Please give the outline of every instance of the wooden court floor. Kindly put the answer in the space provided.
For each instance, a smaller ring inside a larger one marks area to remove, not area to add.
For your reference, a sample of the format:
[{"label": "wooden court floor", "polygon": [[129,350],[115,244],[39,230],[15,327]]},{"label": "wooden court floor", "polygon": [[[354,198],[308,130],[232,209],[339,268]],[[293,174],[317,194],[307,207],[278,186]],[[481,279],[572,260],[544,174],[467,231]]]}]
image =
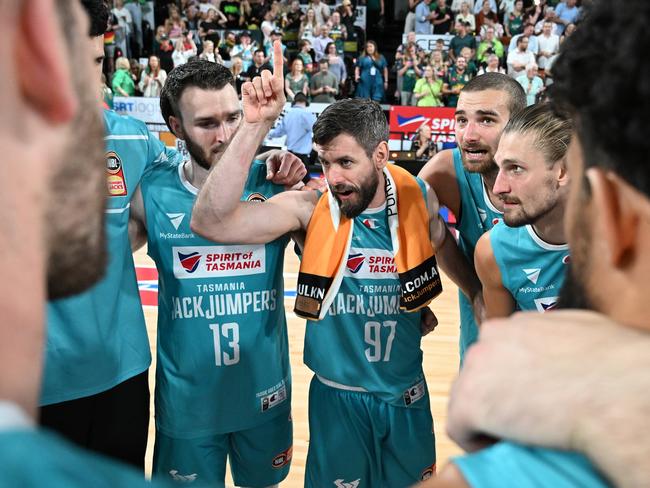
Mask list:
[{"label": "wooden court floor", "polygon": [[[444,292],[433,302],[432,307],[439,321],[438,327],[421,341],[424,355],[424,370],[429,389],[436,436],[437,464],[439,469],[446,464],[447,458],[462,452],[445,434],[446,414],[449,389],[458,369],[458,348],[459,322],[457,288],[450,280],[443,277]],[[292,314],[293,298],[284,300],[287,314],[290,354],[293,382],[292,414],[294,423],[293,458],[290,474],[286,480],[280,485],[284,488],[303,488],[304,471],[309,439],[307,409],[308,387],[313,374],[303,363],[303,342],[306,322]],[[145,307],[145,313],[154,363],[150,371],[150,385],[153,394],[155,361],[157,308],[153,307]],[[298,261],[290,245],[286,253],[284,273],[286,290],[295,290],[298,267]],[[154,437],[153,410],[153,395],[152,393],[151,416],[146,462],[146,470],[150,475],[153,452]],[[153,263],[146,254],[146,250],[142,249],[135,254],[136,266],[153,266]]]}]

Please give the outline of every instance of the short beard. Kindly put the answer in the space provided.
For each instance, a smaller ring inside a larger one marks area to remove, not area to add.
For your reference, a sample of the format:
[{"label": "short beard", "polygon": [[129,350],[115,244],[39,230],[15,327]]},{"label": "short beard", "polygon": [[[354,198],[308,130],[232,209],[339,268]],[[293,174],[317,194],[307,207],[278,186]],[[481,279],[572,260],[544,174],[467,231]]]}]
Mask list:
[{"label": "short beard", "polygon": [[463,167],[467,172],[472,173],[478,173],[487,178],[491,177],[495,177],[498,172],[498,167],[494,159],[481,163],[474,163],[466,162],[463,151],[461,149],[461,156]]},{"label": "short beard", "polygon": [[510,227],[520,227],[526,225],[533,225],[548,214],[555,209],[556,205],[551,205],[541,210],[534,215],[528,215],[521,205],[520,210],[516,215],[509,215],[504,210],[503,215],[503,219],[505,224]]},{"label": "short beard", "polygon": [[379,182],[377,173],[373,170],[366,181],[364,182],[357,188],[347,185],[339,185],[332,188],[334,191],[349,190],[355,191],[359,194],[359,199],[358,203],[348,202],[342,202],[335,191],[333,194],[339,205],[341,213],[346,217],[350,219],[354,219],[367,209],[369,205],[376,193]]},{"label": "short beard", "polygon": [[196,143],[188,136],[185,130],[185,136],[184,140],[186,148],[192,159],[197,165],[204,169],[208,171],[211,169],[212,165],[206,156],[202,148]]}]

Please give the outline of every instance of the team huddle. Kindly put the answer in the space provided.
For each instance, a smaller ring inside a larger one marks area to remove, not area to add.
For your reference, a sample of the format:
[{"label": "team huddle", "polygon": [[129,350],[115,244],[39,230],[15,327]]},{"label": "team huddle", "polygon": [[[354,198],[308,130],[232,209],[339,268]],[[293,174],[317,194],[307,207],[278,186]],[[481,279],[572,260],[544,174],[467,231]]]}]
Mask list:
[{"label": "team huddle", "polygon": [[[292,455],[291,376],[284,301],[283,268],[285,250],[292,240],[301,260],[294,312],[307,320],[303,361],[314,373],[309,392],[309,443],[304,486],[338,488],[436,486],[436,447],[427,384],[422,365],[421,337],[432,328],[437,298],[444,286],[439,268],[458,286],[460,306],[460,359],[477,339],[482,321],[524,311],[546,312],[560,305],[576,305],[573,296],[559,293],[571,275],[565,220],[573,178],[566,157],[576,132],[571,118],[545,103],[526,107],[526,94],[517,82],[504,74],[488,73],[474,78],[461,91],[455,112],[457,149],[438,152],[416,177],[389,162],[388,123],[378,103],[364,99],[339,100],[326,108],[313,126],[313,141],[326,181],[324,188],[302,183],[307,171],[299,158],[285,151],[257,152],[285,105],[283,62],[280,42],[274,43],[274,68],[242,86],[241,106],[228,68],[200,59],[172,69],[160,97],[162,115],[171,132],[186,143],[189,159],[165,147],[141,122],[104,110],[106,155],[109,184],[105,221],[109,253],[105,277],[84,293],[48,302],[44,377],[40,398],[41,422],[83,446],[142,468],[147,438],[149,397],[147,377],[151,356],[131,253],[145,245],[159,275],[153,481],[195,482],[224,487],[228,460],[236,486],[264,488],[279,485],[289,472]],[[477,487],[491,478],[490,463],[519,463],[557,486],[570,486],[555,472],[568,472],[581,487],[607,485],[582,454],[541,449],[534,455],[516,444],[499,443],[484,456],[472,455],[453,460],[467,482]],[[82,0],[87,11],[99,82],[107,13],[101,0]],[[456,240],[438,212],[444,205],[458,218]]]}]

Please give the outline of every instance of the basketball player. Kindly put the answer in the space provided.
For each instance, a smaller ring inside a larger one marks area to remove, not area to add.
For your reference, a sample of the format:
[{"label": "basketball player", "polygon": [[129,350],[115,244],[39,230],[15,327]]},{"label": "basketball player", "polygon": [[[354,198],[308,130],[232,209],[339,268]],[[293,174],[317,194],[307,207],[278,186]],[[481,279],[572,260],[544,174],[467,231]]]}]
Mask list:
[{"label": "basketball player", "polygon": [[505,317],[517,310],[536,310],[542,312],[555,308],[569,261],[569,252],[564,233],[563,220],[568,193],[569,181],[565,158],[571,135],[571,123],[555,115],[548,104],[529,106],[511,118],[503,131],[495,158],[499,170],[492,190],[503,202],[503,220],[482,236],[477,243],[474,259],[477,273],[482,283],[487,318]]},{"label": "basketball player", "polygon": [[0,22],[3,38],[0,48],[0,127],[0,137],[3,154],[2,173],[7,183],[0,194],[0,259],[2,263],[0,341],[0,486],[69,488],[93,486],[145,486],[141,474],[77,448],[55,435],[35,427],[42,366],[46,294],[56,297],[84,290],[100,277],[105,263],[105,244],[103,233],[103,216],[105,180],[101,118],[90,60],[90,48],[87,36],[88,23],[78,2],[66,0],[3,1]]},{"label": "basketball player", "polygon": [[[650,233],[650,175],[645,156],[650,148],[647,132],[649,118],[646,76],[648,71],[644,47],[650,46],[650,33],[647,28],[650,4],[642,0],[628,2],[625,9],[606,1],[598,0],[589,8],[579,29],[567,40],[554,67],[553,103],[571,115],[576,125],[566,159],[572,179],[566,213],[566,231],[572,254],[572,268],[561,294],[561,301],[590,311],[560,311],[549,314],[516,314],[511,318],[484,325],[479,343],[471,350],[452,397],[450,416],[452,434],[463,446],[476,449],[479,433],[563,449],[577,449],[586,453],[613,485],[625,487],[645,486],[650,478],[648,430],[648,350],[650,325],[647,312]],[[500,444],[455,462],[448,479],[459,473],[473,486],[527,486],[522,480],[563,480],[563,484],[549,482],[548,486],[602,486],[584,482],[585,469],[565,461],[572,456],[560,451]],[[636,46],[620,70],[612,54],[625,45]],[[617,44],[598,51],[589,49],[601,38],[617,38]],[[440,486],[460,486],[451,482]]]},{"label": "basketball player", "polygon": [[[148,253],[155,261],[159,274],[158,342],[156,376],[156,437],[153,474],[180,480],[190,479],[223,487],[228,456],[236,486],[263,487],[279,483],[287,476],[292,454],[291,383],[282,276],[285,249],[289,239],[288,234],[264,245],[219,244],[194,235],[190,228],[192,205],[211,168],[217,165],[241,121],[241,109],[232,74],[221,64],[198,60],[170,71],[161,95],[162,114],[170,130],[186,144],[191,158],[179,166],[174,164],[162,165],[144,175],[131,209],[131,217],[145,233]],[[257,159],[252,165],[243,198],[247,201],[260,203],[285,189],[268,181],[266,163]],[[290,153],[276,153],[272,156],[283,160],[279,171],[288,173],[289,184],[300,183],[306,171],[301,161]]]},{"label": "basketball player", "polygon": [[[457,149],[440,151],[422,169],[419,176],[427,182],[438,196],[440,203],[450,209],[456,217],[459,234],[459,246],[469,263],[473,264],[474,248],[481,235],[493,227],[502,217],[502,202],[492,191],[497,172],[494,158],[502,131],[511,116],[526,106],[525,93],[519,84],[508,76],[497,73],[489,73],[474,78],[461,91],[455,115]],[[460,343],[461,362],[467,348],[476,340],[478,333],[474,312],[480,317],[482,311],[480,285],[471,294],[459,293],[460,314],[461,318]],[[441,266],[445,266],[444,257],[441,257]]]},{"label": "basketball player", "polygon": [[[244,121],[219,164],[214,168],[198,196],[192,219],[193,229],[211,240],[223,242],[269,243],[290,232],[307,233],[300,273],[296,311],[319,320],[308,323],[305,347],[305,362],[316,374],[310,386],[310,439],[305,486],[407,486],[435,472],[435,452],[428,395],[421,365],[419,312],[409,313],[400,310],[400,300],[418,300],[424,295],[435,296],[437,272],[429,267],[418,282],[401,283],[396,273],[400,261],[394,259],[395,240],[403,250],[409,246],[396,236],[397,218],[402,217],[401,224],[409,234],[410,243],[443,251],[452,240],[438,213],[437,200],[425,184],[399,169],[384,170],[388,156],[386,119],[378,104],[368,100],[344,100],[328,106],[314,125],[314,139],[333,198],[316,192],[284,192],[259,205],[242,201],[252,156],[284,106],[281,46],[277,42],[273,76],[268,72],[243,86]],[[308,268],[326,266],[337,274],[327,281],[334,287],[320,304],[322,277],[309,273]],[[399,203],[418,206],[411,215],[396,209],[395,184]],[[324,229],[338,220],[341,231],[335,234]],[[332,212],[323,210],[326,200]],[[401,193],[407,184],[411,193]],[[462,268],[463,255],[457,255]]]}]

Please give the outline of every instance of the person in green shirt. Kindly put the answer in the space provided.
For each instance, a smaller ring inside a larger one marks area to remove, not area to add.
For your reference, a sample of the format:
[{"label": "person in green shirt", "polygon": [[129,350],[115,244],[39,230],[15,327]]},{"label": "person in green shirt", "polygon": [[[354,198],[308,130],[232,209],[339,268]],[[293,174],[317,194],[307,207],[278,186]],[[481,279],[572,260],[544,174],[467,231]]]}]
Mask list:
[{"label": "person in green shirt", "polygon": [[476,56],[477,60],[480,64],[485,64],[489,55],[493,53],[500,59],[502,59],[504,55],[504,47],[500,40],[495,37],[495,32],[493,27],[488,27],[486,30],[485,38],[479,43]]},{"label": "person in green shirt", "polygon": [[128,97],[133,96],[135,92],[135,84],[130,73],[130,65],[128,59],[124,57],[119,57],[116,61],[116,71],[113,76],[112,82],[113,94]]},{"label": "person in green shirt", "polygon": [[422,107],[435,107],[442,106],[441,97],[443,81],[437,78],[431,66],[427,66],[424,70],[424,76],[416,82],[413,92],[413,96],[417,101],[417,106]]}]

